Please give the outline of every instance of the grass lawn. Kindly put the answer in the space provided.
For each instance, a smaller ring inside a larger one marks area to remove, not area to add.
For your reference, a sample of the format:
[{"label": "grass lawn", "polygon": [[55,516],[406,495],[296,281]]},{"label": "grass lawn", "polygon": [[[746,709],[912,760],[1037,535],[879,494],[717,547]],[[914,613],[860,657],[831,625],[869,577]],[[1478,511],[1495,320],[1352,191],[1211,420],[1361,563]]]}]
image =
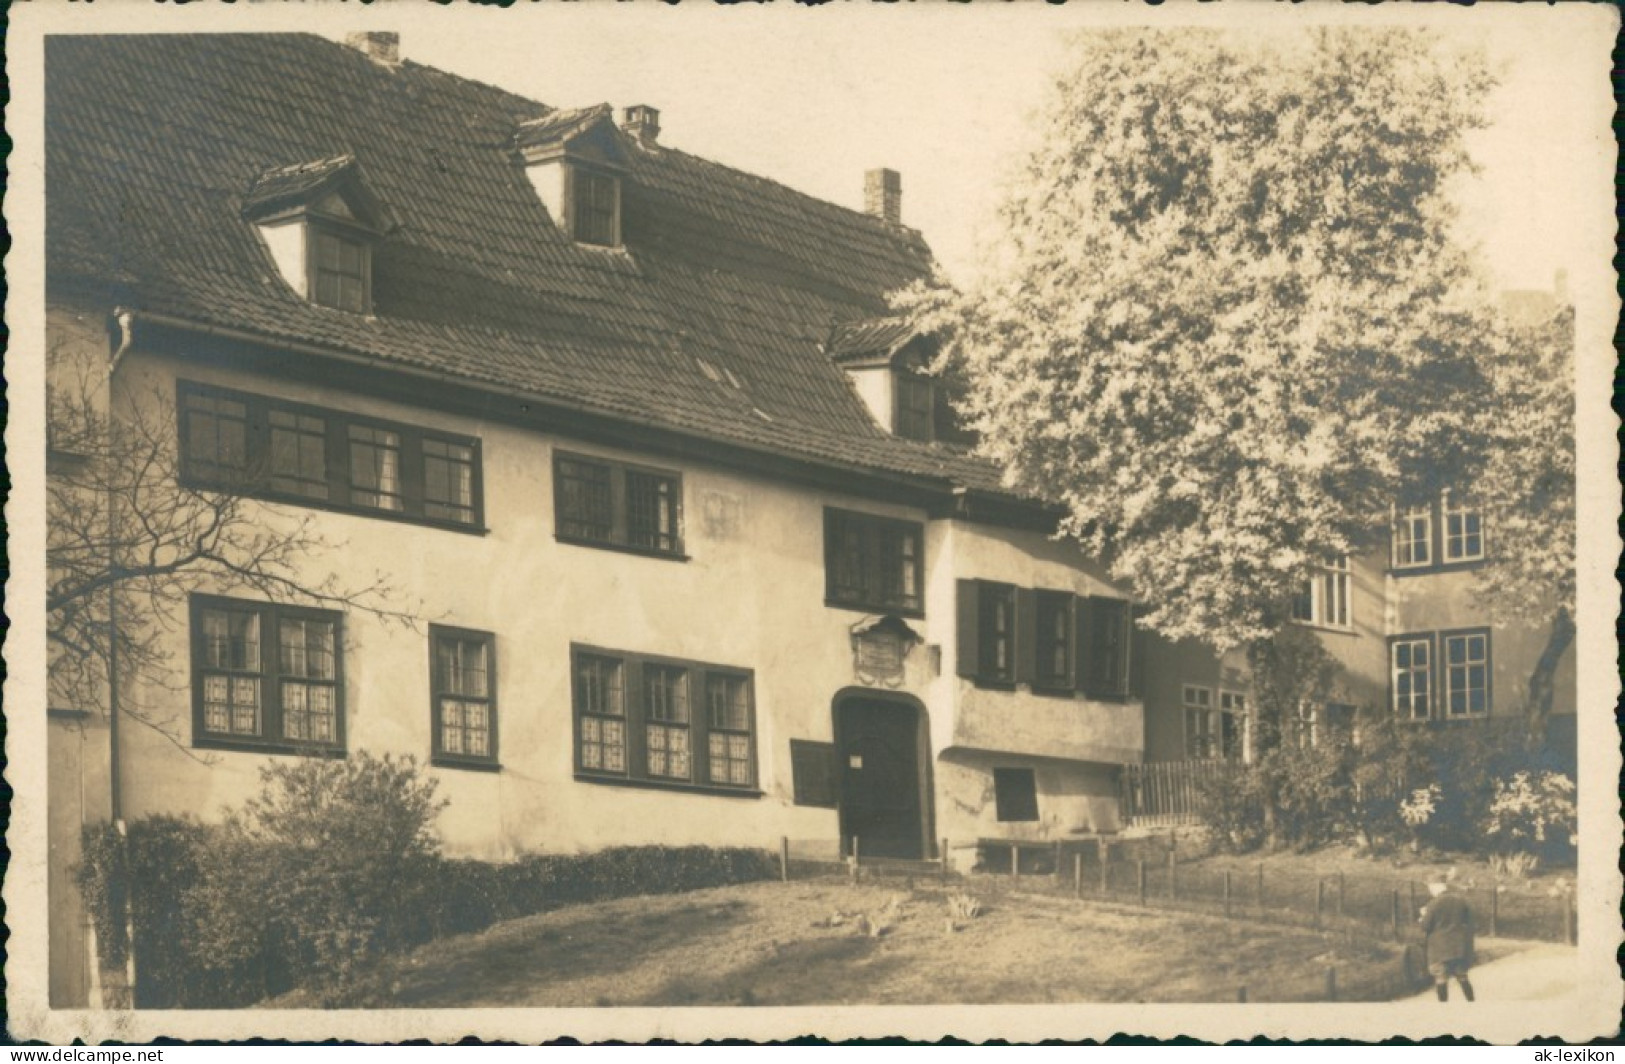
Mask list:
[{"label": "grass lawn", "polygon": [[[373,975],[371,1005],[391,1007],[772,1005],[1185,1001],[1236,1001],[1238,987],[1247,986],[1249,1001],[1316,999],[1323,992],[1325,969],[1335,965],[1341,999],[1386,999],[1396,994],[1400,951],[1392,943],[1350,942],[1342,935],[1023,893],[982,894],[982,913],[950,931],[947,892],[937,884],[850,883],[832,878],[788,883],[770,882],[577,906],[499,924],[480,933],[443,939],[387,962]],[[302,995],[290,995],[273,1004],[303,1006]],[[887,925],[878,937],[867,932],[872,923]]]}]

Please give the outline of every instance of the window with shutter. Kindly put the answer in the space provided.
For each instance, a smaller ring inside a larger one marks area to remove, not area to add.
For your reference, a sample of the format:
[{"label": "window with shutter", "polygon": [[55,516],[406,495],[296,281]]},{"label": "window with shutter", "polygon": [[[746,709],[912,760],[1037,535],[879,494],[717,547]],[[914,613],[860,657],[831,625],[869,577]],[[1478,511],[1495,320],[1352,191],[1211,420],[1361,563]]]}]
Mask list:
[{"label": "window with shutter", "polygon": [[1085,633],[1087,656],[1083,664],[1085,681],[1084,693],[1091,698],[1125,698],[1129,693],[1130,608],[1125,600],[1091,596],[1086,602],[1085,617]]}]

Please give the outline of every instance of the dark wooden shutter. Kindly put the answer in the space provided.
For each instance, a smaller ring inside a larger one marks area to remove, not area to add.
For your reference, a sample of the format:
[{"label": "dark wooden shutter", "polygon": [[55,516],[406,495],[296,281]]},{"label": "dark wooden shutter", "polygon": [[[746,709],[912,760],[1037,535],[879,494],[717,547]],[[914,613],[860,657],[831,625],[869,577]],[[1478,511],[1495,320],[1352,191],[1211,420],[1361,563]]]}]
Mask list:
[{"label": "dark wooden shutter", "polygon": [[1130,697],[1143,699],[1145,692],[1146,668],[1146,654],[1151,637],[1150,633],[1139,627],[1136,622],[1146,611],[1144,607],[1134,605],[1129,612],[1129,623],[1130,629],[1127,643],[1129,656],[1128,673],[1128,693]]},{"label": "dark wooden shutter", "polygon": [[1073,648],[1072,673],[1074,689],[1079,693],[1087,695],[1092,688],[1091,677],[1091,655],[1089,641],[1092,635],[1091,612],[1088,598],[1074,597],[1072,604],[1073,614]]},{"label": "dark wooden shutter", "polygon": [[1014,657],[1014,680],[1019,683],[1033,684],[1036,675],[1037,659],[1036,645],[1037,623],[1036,596],[1033,590],[1018,587],[1014,593],[1014,616],[1012,653]]},{"label": "dark wooden shutter", "polygon": [[1085,635],[1087,654],[1081,665],[1085,679],[1085,694],[1091,697],[1120,698],[1126,696],[1129,688],[1128,603],[1120,599],[1091,596],[1086,601]]},{"label": "dark wooden shutter", "polygon": [[956,580],[957,637],[957,656],[956,667],[957,675],[974,680],[980,673],[980,618],[979,585],[976,580]]},{"label": "dark wooden shutter", "polygon": [[794,801],[796,805],[832,807],[837,805],[834,743],[790,739]]},{"label": "dark wooden shutter", "polygon": [[1035,821],[1039,819],[1034,770],[1027,768],[994,768],[996,819],[1000,822],[1020,822]]}]

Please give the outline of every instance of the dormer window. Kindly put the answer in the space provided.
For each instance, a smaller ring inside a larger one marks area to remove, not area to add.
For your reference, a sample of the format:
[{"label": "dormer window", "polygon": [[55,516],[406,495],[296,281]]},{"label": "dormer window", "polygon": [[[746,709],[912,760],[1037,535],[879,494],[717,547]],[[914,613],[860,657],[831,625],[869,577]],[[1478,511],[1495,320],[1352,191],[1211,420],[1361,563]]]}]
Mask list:
[{"label": "dormer window", "polygon": [[284,282],[313,304],[365,315],[372,312],[372,256],[375,244],[393,225],[380,203],[368,192],[353,156],[343,156],[264,171],[256,180],[245,199],[244,215],[256,225]]},{"label": "dormer window", "polygon": [[370,308],[370,270],[371,248],[367,242],[312,226],[309,239],[313,247],[309,281],[311,300],[321,305],[357,313],[367,313]]},{"label": "dormer window", "polygon": [[894,434],[905,438],[924,441],[931,441],[934,435],[935,405],[934,387],[931,379],[903,367],[893,371],[895,404]]},{"label": "dormer window", "polygon": [[622,248],[622,176],[631,164],[625,135],[615,126],[612,109],[606,104],[578,110],[558,111],[522,124],[515,136],[515,147],[525,166],[526,177],[557,226],[574,244],[593,247]]},{"label": "dormer window", "polygon": [[572,167],[570,171],[570,188],[572,237],[578,243],[609,247],[619,246],[619,179],[579,167]]}]

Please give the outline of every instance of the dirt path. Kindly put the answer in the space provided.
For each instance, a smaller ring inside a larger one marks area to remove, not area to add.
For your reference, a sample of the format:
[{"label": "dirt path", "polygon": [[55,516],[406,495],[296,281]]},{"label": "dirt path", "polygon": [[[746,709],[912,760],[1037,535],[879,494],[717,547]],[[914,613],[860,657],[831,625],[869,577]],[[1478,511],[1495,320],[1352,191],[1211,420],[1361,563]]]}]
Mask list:
[{"label": "dirt path", "polygon": [[[1469,976],[1475,990],[1476,1004],[1504,1001],[1552,1000],[1569,996],[1577,990],[1577,950],[1573,947],[1547,943],[1533,943],[1488,939],[1482,941],[1483,946],[1511,952],[1473,968]],[[1449,1005],[1453,1007],[1468,1007],[1458,985],[1451,983]],[[1402,1000],[1420,1002],[1437,1000],[1433,989]]]}]

